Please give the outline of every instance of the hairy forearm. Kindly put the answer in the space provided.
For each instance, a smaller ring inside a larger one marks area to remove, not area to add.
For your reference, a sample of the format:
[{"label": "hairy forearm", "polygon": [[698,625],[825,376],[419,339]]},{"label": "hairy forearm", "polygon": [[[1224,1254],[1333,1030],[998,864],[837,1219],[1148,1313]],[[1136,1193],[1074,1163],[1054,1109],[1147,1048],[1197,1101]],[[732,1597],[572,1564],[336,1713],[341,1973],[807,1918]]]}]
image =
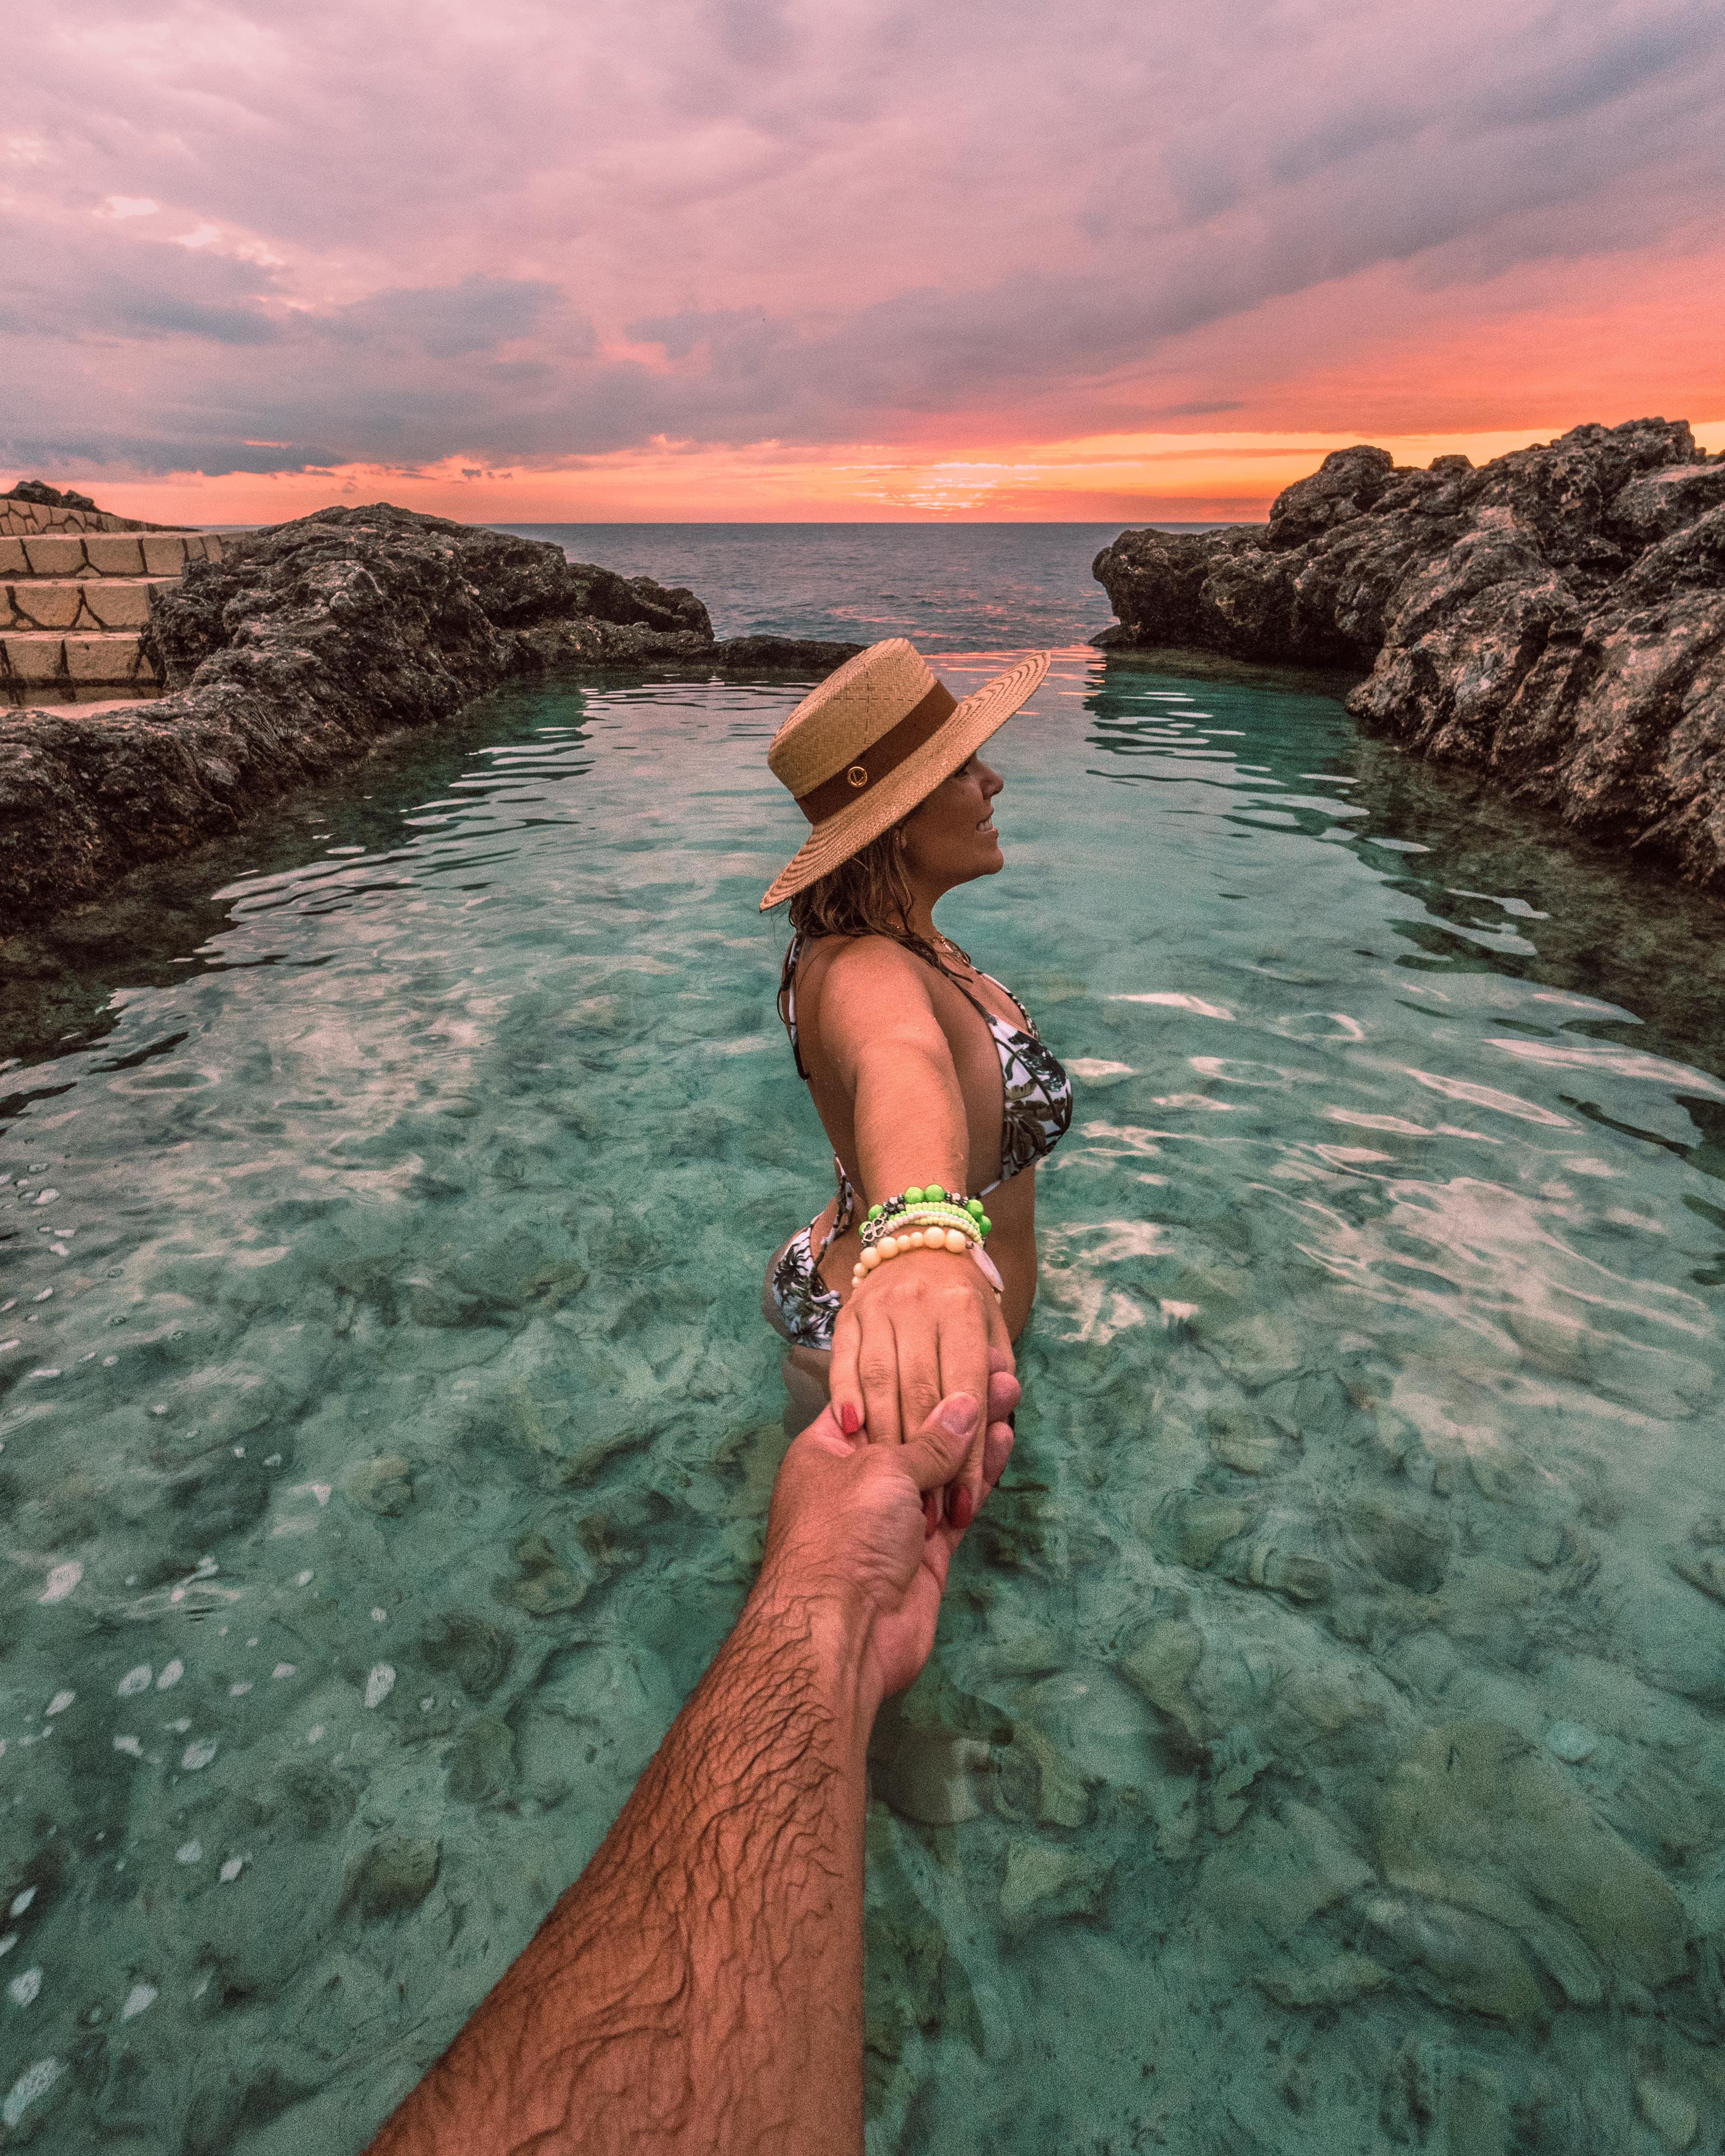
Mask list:
[{"label": "hairy forearm", "polygon": [[480,2156],[552,2152],[805,2151],[855,2156],[861,2145],[861,1916],[865,1749],[876,1701],[864,1697],[860,1647],[839,1615],[777,1591],[767,1575],[588,1866],[441,2061],[383,2130],[372,2156]]}]

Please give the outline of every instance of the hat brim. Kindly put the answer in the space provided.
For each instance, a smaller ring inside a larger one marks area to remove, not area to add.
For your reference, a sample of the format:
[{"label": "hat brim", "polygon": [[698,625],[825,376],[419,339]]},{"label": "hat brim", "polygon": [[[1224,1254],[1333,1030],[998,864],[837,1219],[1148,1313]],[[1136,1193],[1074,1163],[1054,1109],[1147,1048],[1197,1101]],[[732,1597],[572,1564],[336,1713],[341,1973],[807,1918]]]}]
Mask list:
[{"label": "hat brim", "polygon": [[831,871],[906,815],[954,772],[1035,692],[1048,672],[1052,654],[1037,651],[960,701],[936,734],[866,793],[820,824],[773,883],[760,902],[760,911],[770,911]]}]

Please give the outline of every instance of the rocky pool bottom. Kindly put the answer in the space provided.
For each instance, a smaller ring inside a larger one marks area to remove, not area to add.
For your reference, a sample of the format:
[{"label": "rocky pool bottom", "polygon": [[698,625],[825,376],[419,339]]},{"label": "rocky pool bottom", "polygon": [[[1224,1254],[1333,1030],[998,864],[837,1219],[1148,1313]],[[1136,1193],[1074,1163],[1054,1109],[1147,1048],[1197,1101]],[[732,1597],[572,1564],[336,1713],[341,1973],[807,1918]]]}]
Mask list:
[{"label": "rocky pool bottom", "polygon": [[[868,2084],[875,2150],[1644,2152],[1720,2144],[1725,2056],[1725,1472],[1717,1438],[1725,1154],[1716,909],[1525,836],[1491,801],[1396,761],[1322,697],[1170,676],[1075,652],[998,745],[1009,871],[952,902],[949,930],[1021,991],[1079,1081],[1074,1132],[1040,1179],[1045,1292],[1023,1351],[1029,1393],[1009,1481],[966,1544],[930,1671],[877,1732],[870,1846]],[[596,1844],[742,1599],[782,1441],[775,1353],[754,1309],[764,1255],[823,1195],[820,1138],[771,1014],[782,928],[753,905],[793,838],[760,774],[764,745],[796,688],[617,680],[586,690],[513,692],[205,859],[8,952],[0,1181],[0,2113],[6,2146],[259,2156],[356,2151],[496,1978]]]}]

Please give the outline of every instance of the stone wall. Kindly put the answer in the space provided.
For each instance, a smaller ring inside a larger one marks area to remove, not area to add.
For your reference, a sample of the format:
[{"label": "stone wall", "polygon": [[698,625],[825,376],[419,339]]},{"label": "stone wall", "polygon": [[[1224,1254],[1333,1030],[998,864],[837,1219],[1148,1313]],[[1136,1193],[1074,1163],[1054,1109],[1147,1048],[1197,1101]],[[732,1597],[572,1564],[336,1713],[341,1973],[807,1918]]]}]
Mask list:
[{"label": "stone wall", "polygon": [[22,493],[18,487],[0,497],[0,536],[32,537],[64,533],[100,532],[143,532],[182,531],[188,528],[127,519],[99,509],[85,497],[64,494],[39,482],[21,482],[30,492]]}]

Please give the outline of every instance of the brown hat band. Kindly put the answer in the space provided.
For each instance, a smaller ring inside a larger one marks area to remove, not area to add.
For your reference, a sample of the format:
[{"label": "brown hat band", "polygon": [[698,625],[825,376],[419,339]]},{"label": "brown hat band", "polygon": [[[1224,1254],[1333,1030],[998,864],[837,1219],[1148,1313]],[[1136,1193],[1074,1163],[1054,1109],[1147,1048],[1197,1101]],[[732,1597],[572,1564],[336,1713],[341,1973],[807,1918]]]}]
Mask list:
[{"label": "brown hat band", "polygon": [[909,714],[865,749],[845,769],[796,799],[810,824],[819,824],[892,772],[936,733],[957,706],[957,699],[938,680]]}]

